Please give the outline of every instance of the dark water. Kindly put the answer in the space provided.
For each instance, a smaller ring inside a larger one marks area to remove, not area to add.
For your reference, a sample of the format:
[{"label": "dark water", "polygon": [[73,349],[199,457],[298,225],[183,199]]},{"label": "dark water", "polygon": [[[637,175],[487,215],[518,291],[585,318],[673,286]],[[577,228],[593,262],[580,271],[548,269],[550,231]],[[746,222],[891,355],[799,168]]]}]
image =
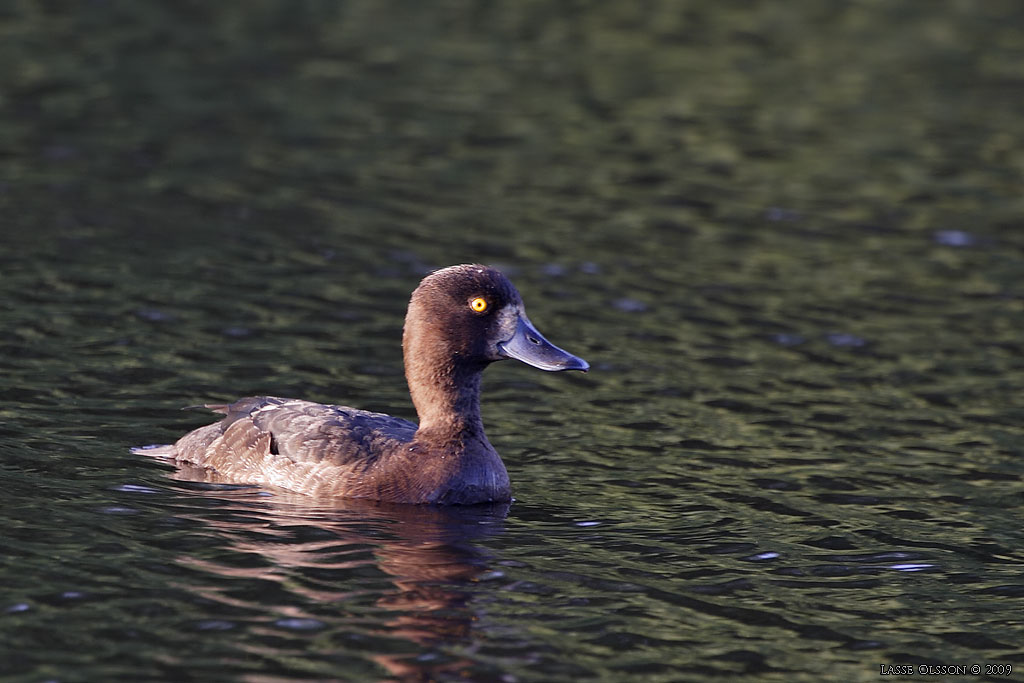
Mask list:
[{"label": "dark water", "polygon": [[[1024,121],[1024,7],[1015,2],[302,3],[261,1],[238,3],[21,2],[0,7],[0,644],[0,676],[9,681],[575,680],[878,680],[881,664],[968,665],[1008,665],[988,678],[1024,680]],[[467,260],[498,264],[519,284],[532,319],[549,338],[593,363],[589,375],[550,375],[506,362],[485,375],[485,423],[512,476],[516,500],[509,508],[440,510],[319,501],[246,487],[226,487],[126,452],[131,445],[168,441],[209,418],[178,407],[257,393],[338,402],[411,418],[398,346],[406,296],[426,270]]]}]

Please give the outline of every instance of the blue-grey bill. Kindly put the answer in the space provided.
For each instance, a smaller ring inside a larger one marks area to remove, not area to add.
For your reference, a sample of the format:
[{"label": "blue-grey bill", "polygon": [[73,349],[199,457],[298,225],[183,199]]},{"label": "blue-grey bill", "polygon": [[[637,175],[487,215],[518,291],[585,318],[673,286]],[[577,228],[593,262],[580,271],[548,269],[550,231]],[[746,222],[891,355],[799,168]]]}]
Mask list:
[{"label": "blue-grey bill", "polygon": [[506,357],[513,358],[543,370],[550,371],[577,370],[586,372],[590,365],[584,360],[550,343],[542,336],[524,315],[520,315],[512,338],[498,345],[499,352]]}]

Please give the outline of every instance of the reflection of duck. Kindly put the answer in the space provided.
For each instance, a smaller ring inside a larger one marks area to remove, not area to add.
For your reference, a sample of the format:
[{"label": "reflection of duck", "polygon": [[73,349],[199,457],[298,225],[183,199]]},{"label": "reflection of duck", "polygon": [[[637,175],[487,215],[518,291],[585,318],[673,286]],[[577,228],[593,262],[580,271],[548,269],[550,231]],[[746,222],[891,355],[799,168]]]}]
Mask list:
[{"label": "reflection of duck", "polygon": [[[186,515],[206,528],[216,530],[223,547],[250,559],[221,561],[222,553],[199,553],[183,556],[178,561],[213,578],[206,587],[195,577],[188,588],[230,613],[269,615],[276,622],[305,624],[314,623],[327,632],[337,629],[343,643],[350,634],[362,632],[414,643],[417,650],[463,646],[471,641],[473,629],[484,615],[472,603],[471,581],[486,571],[490,557],[473,541],[503,532],[508,503],[463,507],[398,505],[362,500],[312,497],[278,490],[270,497],[246,490],[202,492],[203,501],[217,501],[219,505]],[[468,662],[455,658],[418,658],[403,646],[388,652],[385,639],[383,650],[363,653],[399,680],[429,680],[465,667]],[[174,477],[186,481],[224,482],[216,473],[184,464]],[[284,594],[265,588],[257,593],[239,590],[240,582],[255,579],[280,587]],[[374,567],[387,575],[393,588],[379,590],[379,581],[366,567]],[[368,590],[377,595],[373,604],[389,614],[385,616],[361,600]],[[265,623],[265,617],[256,617],[255,624]],[[269,601],[264,597],[268,592],[276,597]]]},{"label": "reflection of duck", "polygon": [[187,434],[173,445],[134,449],[145,454],[169,457],[213,470],[233,481],[274,485],[303,493],[396,502],[461,504],[510,500],[509,478],[502,461],[485,436],[479,409],[480,380],[483,369],[493,361],[512,357],[544,370],[588,370],[588,363],[547,342],[527,319],[520,295],[510,281],[494,268],[463,264],[440,270],[426,277],[412,295],[405,322],[403,342],[406,375],[420,426],[397,418],[344,407],[269,397],[244,398],[232,404],[207,407],[226,414],[225,419]]}]

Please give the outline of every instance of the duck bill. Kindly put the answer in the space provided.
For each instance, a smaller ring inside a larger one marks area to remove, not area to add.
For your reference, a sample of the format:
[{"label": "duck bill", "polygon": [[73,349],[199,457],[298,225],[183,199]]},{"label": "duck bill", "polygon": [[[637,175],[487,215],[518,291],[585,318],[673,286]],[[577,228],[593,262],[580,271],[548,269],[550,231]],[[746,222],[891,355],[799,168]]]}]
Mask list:
[{"label": "duck bill", "polygon": [[517,317],[516,327],[513,336],[508,340],[498,344],[498,350],[501,356],[515,359],[537,368],[548,371],[579,370],[585,372],[589,369],[589,364],[583,359],[573,355],[547,341],[536,329],[525,315],[521,313]]}]

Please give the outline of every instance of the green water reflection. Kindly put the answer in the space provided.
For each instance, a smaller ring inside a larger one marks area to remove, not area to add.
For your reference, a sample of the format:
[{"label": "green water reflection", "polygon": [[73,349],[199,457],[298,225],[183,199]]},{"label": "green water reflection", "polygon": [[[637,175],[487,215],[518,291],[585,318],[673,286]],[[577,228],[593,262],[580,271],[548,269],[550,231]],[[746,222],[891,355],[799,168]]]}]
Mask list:
[{"label": "green water reflection", "polygon": [[[16,1],[0,8],[0,398],[0,527],[0,672],[14,680],[299,680],[304,679],[661,680],[728,678],[875,680],[879,663],[1009,663],[1022,670],[1023,330],[1024,8],[1011,1],[550,3],[252,2],[241,4]],[[550,339],[593,362],[588,376],[551,376],[505,362],[485,375],[485,423],[512,476],[517,503],[485,519],[346,510],[170,479],[167,467],[127,455],[127,446],[171,440],[208,419],[178,407],[257,393],[298,396],[412,417],[400,366],[401,323],[408,294],[427,269],[472,260],[502,266],[521,289],[532,318]]]}]

